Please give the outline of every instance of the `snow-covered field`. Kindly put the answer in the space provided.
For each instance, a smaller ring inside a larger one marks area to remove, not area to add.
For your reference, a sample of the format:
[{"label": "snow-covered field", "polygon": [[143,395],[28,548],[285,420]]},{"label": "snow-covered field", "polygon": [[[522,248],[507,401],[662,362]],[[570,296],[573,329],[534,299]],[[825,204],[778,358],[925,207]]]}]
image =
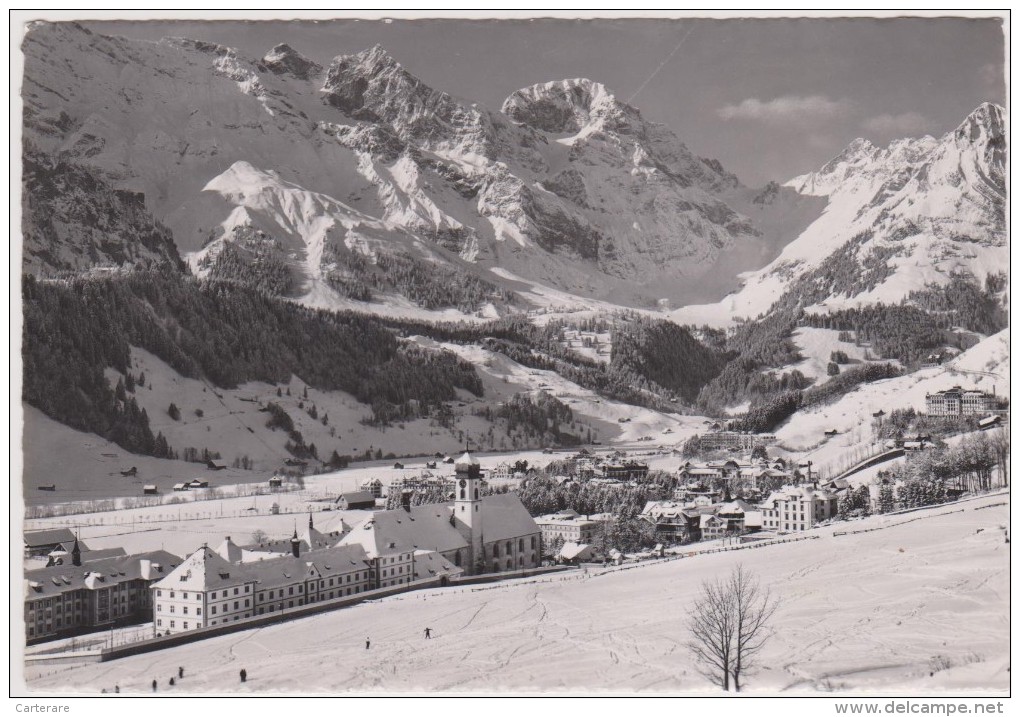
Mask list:
[{"label": "snow-covered field", "polygon": [[[975,510],[977,506],[1009,501],[1006,495],[993,496],[901,516],[876,517],[838,527],[842,530],[889,525],[885,530],[834,537],[832,528],[818,530],[821,539],[751,550],[719,553],[607,572],[600,569],[492,585],[456,587],[409,593],[335,612],[203,641],[195,644],[99,664],[27,666],[27,688],[41,692],[97,692],[119,685],[122,692],[148,693],[154,677],[165,694],[169,677],[182,665],[187,673],[173,693],[272,693],[573,691],[645,693],[718,691],[695,668],[687,649],[686,607],[693,601],[703,580],[724,574],[741,562],[782,601],[773,621],[775,632],[761,656],[761,669],[746,681],[747,692],[817,691],[925,694],[1009,691],[1009,550],[1000,527],[1008,522],[1008,505]],[[243,666],[250,677],[241,686],[237,675]],[[424,627],[434,630],[434,639],[423,640]]]}]

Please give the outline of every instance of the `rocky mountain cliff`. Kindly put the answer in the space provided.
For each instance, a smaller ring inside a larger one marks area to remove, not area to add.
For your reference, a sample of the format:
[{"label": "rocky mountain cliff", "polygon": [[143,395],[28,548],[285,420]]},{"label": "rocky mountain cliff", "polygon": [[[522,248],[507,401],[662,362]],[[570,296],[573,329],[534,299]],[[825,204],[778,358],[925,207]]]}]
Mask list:
[{"label": "rocky mountain cliff", "polygon": [[[759,256],[770,238],[747,214],[734,208],[745,188],[717,162],[697,157],[668,128],[650,122],[596,81],[577,79],[541,84],[514,92],[496,112],[428,87],[380,47],[337,57],[325,68],[283,43],[259,59],[246,58],[231,48],[176,37],[153,43],[104,36],[72,23],[38,23],[25,38],[24,134],[43,154],[102,176],[113,188],[138,194],[155,219],[169,228],[180,254],[198,269],[243,227],[245,237],[257,228],[292,276],[289,293],[323,306],[331,300],[319,235],[334,226],[335,243],[374,262],[377,252],[391,252],[445,265],[501,285],[516,277],[576,293],[634,303],[671,295],[682,282],[698,281],[727,251]],[[301,218],[280,213],[278,202],[255,207],[246,197],[266,191],[260,178],[269,175],[323,201],[300,203]],[[226,194],[215,189],[242,175],[259,181]],[[378,239],[368,252],[360,232]]]},{"label": "rocky mountain cliff", "polygon": [[827,262],[839,271],[829,271],[823,293],[828,309],[881,302],[893,304],[930,285],[944,285],[959,274],[982,283],[988,275],[1007,271],[1008,253],[1005,219],[1005,126],[1002,107],[985,103],[968,116],[957,129],[938,139],[931,137],[898,140],[883,149],[859,138],[819,170],[793,179],[784,185],[802,195],[822,197],[827,203],[824,212],[768,266],[745,276],[742,288],[716,305],[687,307],[676,314],[679,320],[703,319],[723,323],[739,316],[754,317],[767,310],[799,278]]}]

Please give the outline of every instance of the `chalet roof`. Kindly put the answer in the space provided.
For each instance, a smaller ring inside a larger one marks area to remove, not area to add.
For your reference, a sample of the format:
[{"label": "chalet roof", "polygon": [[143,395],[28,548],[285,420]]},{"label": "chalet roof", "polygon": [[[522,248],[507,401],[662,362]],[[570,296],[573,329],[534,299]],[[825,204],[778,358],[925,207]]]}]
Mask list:
[{"label": "chalet roof", "polygon": [[572,542],[568,542],[564,544],[559,552],[559,556],[567,560],[579,559],[592,557],[594,552],[591,546],[587,544]]},{"label": "chalet roof", "polygon": [[158,574],[168,574],[180,562],[182,558],[162,550],[138,554],[119,556],[92,561],[82,566],[64,564],[24,571],[26,599],[52,596],[81,589],[98,589],[112,585],[142,579],[152,579],[152,575],[144,576],[142,561],[149,561],[149,565],[159,565],[163,572]]},{"label": "chalet roof", "polygon": [[745,513],[747,511],[752,509],[751,505],[742,500],[738,499],[719,506],[718,513],[723,514],[730,514],[732,515]]},{"label": "chalet roof", "polygon": [[341,493],[336,502],[339,502],[341,498],[345,499],[348,504],[373,503],[374,505],[375,497],[368,491],[360,490]]},{"label": "chalet roof", "polygon": [[[23,532],[24,541],[26,547],[33,548],[43,547],[49,545],[55,545],[64,543],[73,544],[75,537],[74,533],[68,529],[64,528],[54,529],[32,531]],[[82,545],[79,541],[80,549]]]}]

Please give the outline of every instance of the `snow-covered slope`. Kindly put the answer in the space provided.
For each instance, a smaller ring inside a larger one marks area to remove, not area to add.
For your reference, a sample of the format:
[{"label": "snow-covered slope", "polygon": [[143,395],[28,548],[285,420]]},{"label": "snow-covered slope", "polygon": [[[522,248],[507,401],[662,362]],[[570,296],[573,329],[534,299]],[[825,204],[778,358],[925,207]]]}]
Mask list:
[{"label": "snow-covered slope", "polygon": [[836,308],[879,302],[898,302],[914,290],[947,282],[952,274],[961,273],[982,281],[989,274],[1005,271],[1008,261],[1005,221],[1005,122],[1003,109],[993,104],[980,105],[956,130],[938,139],[930,137],[895,141],[884,149],[859,138],[817,172],[791,179],[786,185],[803,194],[828,198],[825,212],[781,252],[780,256],[763,269],[745,275],[743,288],[716,305],[687,307],[676,314],[682,320],[712,320],[719,325],[737,316],[753,317],[767,310],[797,279],[829,262],[826,274],[817,280],[829,290],[825,303]]},{"label": "snow-covered slope", "polygon": [[[332,222],[336,203],[385,224],[395,238],[407,233],[482,267],[498,267],[529,280],[575,293],[631,303],[678,295],[678,277],[696,281],[729,251],[760,256],[764,233],[729,202],[744,188],[716,162],[697,157],[665,127],[648,122],[600,84],[583,78],[545,83],[514,92],[500,111],[492,111],[428,87],[379,47],[338,57],[324,68],[282,43],[256,61],[229,47],[175,37],[155,43],[102,36],[73,23],[36,23],[25,38],[25,136],[40,151],[89,168],[107,178],[112,185],[141,193],[149,210],[171,229],[181,254],[199,251],[240,223],[258,224],[260,217],[237,215],[238,200],[224,202],[203,192],[232,181],[235,195],[263,192],[263,179],[236,169],[247,165],[309,194],[323,196],[322,219],[307,216],[304,227]],[[312,254],[321,237],[293,228],[292,236],[279,237],[283,254]]]},{"label": "snow-covered slope", "polygon": [[[744,693],[961,694],[969,689],[999,696],[1009,691],[1009,548],[999,527],[1010,519],[1001,494],[954,506],[942,506],[904,517],[875,516],[856,523],[854,528],[879,528],[910,517],[920,520],[854,535],[832,536],[833,526],[811,532],[821,537],[785,545],[629,565],[622,570],[600,568],[490,585],[437,588],[399,595],[335,611],[104,663],[55,665],[41,662],[26,663],[27,688],[41,692],[96,692],[119,684],[122,693],[150,694],[152,677],[159,677],[160,689],[202,694],[484,692],[722,693],[702,675],[685,645],[689,638],[687,606],[697,598],[702,582],[723,577],[740,563],[780,600],[771,626],[775,631],[760,653],[760,668],[744,680]],[[166,680],[182,664],[187,672],[175,688],[166,688]],[[220,534],[247,535],[235,522]],[[242,685],[236,675],[243,666],[249,677]],[[432,640],[421,637],[425,626],[433,628]]]},{"label": "snow-covered slope", "polygon": [[[925,369],[895,378],[864,384],[832,403],[799,411],[775,432],[781,443],[792,450],[803,450],[825,442],[827,447],[823,452],[828,459],[857,446],[867,446],[872,440],[872,412],[911,408],[926,413],[925,395],[959,385],[1009,397],[1009,329],[983,340],[943,367]],[[824,431],[837,430],[838,435],[830,439],[825,439]]]}]

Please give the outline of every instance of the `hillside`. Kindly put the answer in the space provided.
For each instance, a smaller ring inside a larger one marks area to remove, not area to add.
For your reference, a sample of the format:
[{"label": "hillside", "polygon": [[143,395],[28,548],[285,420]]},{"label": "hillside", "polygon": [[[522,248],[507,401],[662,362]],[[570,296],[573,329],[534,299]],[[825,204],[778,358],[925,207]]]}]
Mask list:
[{"label": "hillside", "polygon": [[[800,411],[775,432],[783,444],[793,450],[806,450],[824,443],[825,447],[806,453],[807,457],[821,463],[851,449],[872,443],[872,414],[880,409],[887,413],[894,409],[912,408],[920,412],[925,412],[925,395],[959,385],[1009,397],[1009,331],[1005,330],[982,341],[945,366],[920,370],[906,375],[865,384],[830,403]],[[836,429],[840,434],[827,440],[822,432]]]},{"label": "hillside", "polygon": [[[693,602],[701,583],[743,562],[781,601],[772,624],[776,631],[761,655],[761,670],[746,680],[747,693],[847,693],[902,692],[932,694],[978,690],[987,695],[1009,691],[1009,551],[1000,528],[1008,519],[1008,505],[974,511],[977,506],[1004,502],[1000,495],[903,516],[868,518],[852,527],[873,527],[918,517],[916,521],[878,531],[833,537],[831,528],[815,531],[821,538],[753,551],[727,552],[621,570],[516,581],[490,586],[436,589],[392,597],[331,613],[102,664],[26,666],[28,689],[50,692],[93,692],[118,684],[124,693],[148,693],[153,676],[162,683],[183,664],[187,675],[174,690],[184,693],[313,693],[564,691],[662,693],[715,693],[717,689],[698,674],[684,645],[687,635],[684,606]],[[242,686],[236,675],[242,666],[250,675]],[[431,641],[421,639],[425,625],[435,632]],[[366,635],[372,640],[372,650],[363,648]]]},{"label": "hillside", "polygon": [[823,266],[826,270],[811,278],[820,298],[813,298],[808,305],[821,302],[830,308],[845,308],[877,303],[896,303],[914,291],[949,282],[958,273],[972,278],[980,284],[1007,264],[1005,221],[1005,121],[1003,108],[985,103],[969,115],[956,130],[942,137],[899,140],[881,149],[859,138],[817,172],[790,180],[785,185],[804,195],[823,197],[828,201],[823,213],[765,267],[742,276],[742,288],[715,305],[689,306],[673,313],[681,321],[727,325],[737,317],[753,318],[767,311],[801,280]]}]

